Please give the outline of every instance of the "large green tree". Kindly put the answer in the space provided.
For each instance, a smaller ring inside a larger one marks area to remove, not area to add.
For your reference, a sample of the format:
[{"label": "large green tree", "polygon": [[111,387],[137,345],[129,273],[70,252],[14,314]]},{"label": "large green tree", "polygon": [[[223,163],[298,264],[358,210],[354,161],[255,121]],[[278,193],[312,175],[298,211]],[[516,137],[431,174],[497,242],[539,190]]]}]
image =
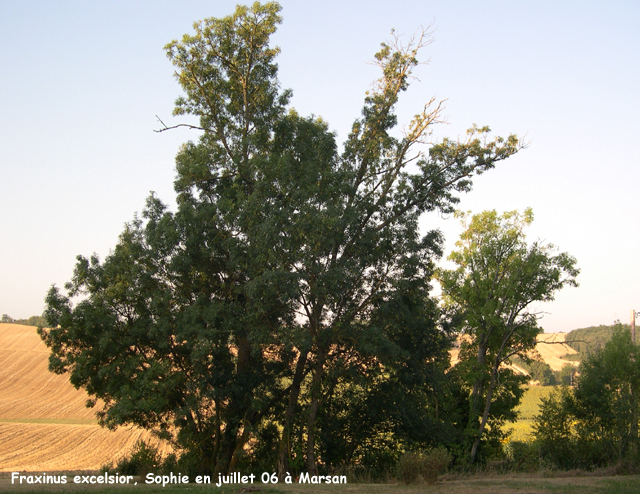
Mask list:
[{"label": "large green tree", "polygon": [[470,412],[469,416],[470,456],[471,464],[476,460],[480,444],[488,432],[495,434],[505,420],[515,419],[514,409],[522,394],[519,384],[521,379],[506,366],[512,356],[528,359],[536,344],[536,336],[543,330],[538,326],[539,315],[531,307],[533,303],[553,300],[556,292],[566,286],[577,286],[575,279],[578,274],[575,258],[565,253],[559,253],[553,245],[526,241],[525,229],[533,220],[533,212],[528,208],[523,214],[513,211],[498,215],[495,210],[471,216],[462,214],[464,230],[449,258],[456,266],[455,270],[440,269],[438,275],[446,302],[460,313],[462,329],[459,371],[470,387]]},{"label": "large green tree", "polygon": [[[279,472],[289,469],[295,432],[309,472],[317,472],[318,452],[330,458],[329,448],[318,442],[318,419],[322,441],[329,442],[327,413],[339,414],[339,401],[354,390],[420,390],[424,399],[446,366],[448,338],[440,322],[440,312],[427,295],[435,259],[440,255],[442,238],[435,230],[420,237],[417,218],[427,211],[452,211],[458,193],[470,190],[471,178],[518,151],[520,144],[515,136],[487,141],[488,128],[472,128],[464,142],[447,140],[425,148],[429,127],[439,119],[440,106],[429,102],[399,135],[393,107],[408,85],[424,36],[409,45],[383,44],[375,59],[383,74],[365,100],[362,116],[355,121],[341,154],[327,125],[320,118],[305,118],[286,108],[290,92],[280,90],[275,59],[279,49],[269,47],[269,38],[281,20],[277,3],[237,8],[233,16],[196,23],[194,34],[168,44],[167,51],[185,94],[176,101],[175,113],[197,116],[200,139],[186,143],[176,157],[178,210],[173,214],[155,197],[150,198],[142,218],[128,226],[114,252],[104,260],[80,258],[66,294],[53,287],[47,298],[47,318],[51,329],[40,332],[52,350],[51,369],[71,373],[71,381],[104,402],[100,418],[110,426],[129,423],[158,429],[200,461],[200,468],[224,472],[236,469],[251,438],[274,436],[268,431],[281,430],[276,453]],[[353,440],[363,442],[375,429],[357,431]],[[366,418],[372,423],[388,422],[389,418]],[[74,305],[75,295],[85,296]]]}]

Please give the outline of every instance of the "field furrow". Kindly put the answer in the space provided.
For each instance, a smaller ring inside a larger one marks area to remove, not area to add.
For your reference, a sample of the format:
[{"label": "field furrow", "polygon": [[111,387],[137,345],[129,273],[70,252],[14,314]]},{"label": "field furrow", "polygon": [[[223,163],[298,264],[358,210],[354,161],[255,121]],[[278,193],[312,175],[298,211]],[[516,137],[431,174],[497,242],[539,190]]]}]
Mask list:
[{"label": "field furrow", "polygon": [[[11,324],[0,324],[0,471],[69,470],[97,469],[106,463],[127,455],[138,440],[142,439],[154,444],[159,444],[148,432],[134,428],[111,431],[92,424],[79,425],[73,421],[84,422],[95,420],[95,410],[84,407],[89,396],[83,391],[75,389],[69,382],[67,375],[57,375],[48,371],[48,361],[49,351],[36,333],[36,328]],[[159,447],[166,452],[169,448],[164,444]]]},{"label": "field furrow", "polygon": [[110,431],[94,425],[36,424],[10,423],[0,423],[0,471],[33,470],[60,470],[98,469],[106,463],[114,461],[128,453],[138,440],[142,439],[157,444],[148,432],[137,429],[121,429]]}]

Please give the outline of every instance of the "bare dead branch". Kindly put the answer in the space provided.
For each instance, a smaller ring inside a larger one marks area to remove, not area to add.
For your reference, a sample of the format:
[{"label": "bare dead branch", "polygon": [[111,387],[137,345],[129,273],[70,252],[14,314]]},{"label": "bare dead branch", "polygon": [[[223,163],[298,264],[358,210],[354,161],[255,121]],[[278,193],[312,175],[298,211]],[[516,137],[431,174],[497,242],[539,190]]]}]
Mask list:
[{"label": "bare dead branch", "polygon": [[158,115],[156,115],[157,120],[162,124],[163,128],[162,128],[158,130],[154,130],[154,132],[159,133],[169,130],[175,129],[181,127],[185,127],[190,129],[197,130],[205,131],[207,130],[202,127],[188,124],[179,124],[172,126],[168,126],[162,121]]}]

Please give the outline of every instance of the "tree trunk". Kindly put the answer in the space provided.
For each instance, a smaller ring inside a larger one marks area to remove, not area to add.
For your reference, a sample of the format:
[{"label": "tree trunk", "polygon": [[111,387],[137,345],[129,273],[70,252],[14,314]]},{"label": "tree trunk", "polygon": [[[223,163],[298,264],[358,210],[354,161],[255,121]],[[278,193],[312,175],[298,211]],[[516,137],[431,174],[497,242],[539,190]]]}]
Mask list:
[{"label": "tree trunk", "polygon": [[470,398],[470,410],[467,428],[468,432],[474,439],[474,445],[476,441],[475,433],[478,427],[479,415],[479,406],[480,398],[484,391],[484,384],[485,380],[484,369],[486,361],[486,357],[487,347],[485,343],[480,343],[478,350],[478,354],[476,358],[476,367],[477,377],[475,378],[474,385]]},{"label": "tree trunk", "polygon": [[315,428],[317,413],[320,404],[321,384],[324,372],[324,364],[326,359],[327,351],[323,349],[318,349],[318,353],[317,360],[313,369],[313,377],[311,387],[311,399],[309,411],[307,430],[307,455],[306,462],[309,475],[318,475],[315,454]]},{"label": "tree trunk", "polygon": [[304,372],[307,360],[308,351],[301,351],[297,362],[289,397],[289,401],[284,420],[284,426],[278,452],[277,471],[279,478],[283,479],[289,469],[289,461],[291,454],[291,443],[290,439],[292,428],[292,424],[296,408],[297,408],[298,400],[301,384],[304,378]]},{"label": "tree trunk", "polygon": [[249,424],[245,421],[243,428],[242,434],[238,435],[235,449],[232,456],[227,472],[229,474],[237,470],[237,466],[240,458],[240,455],[243,449],[249,438],[250,428]]},{"label": "tree trunk", "polygon": [[471,452],[471,465],[475,462],[476,458],[482,435],[484,432],[491,406],[492,396],[494,390],[497,377],[500,360],[497,357],[492,369],[491,378],[485,401],[485,405],[481,422],[480,423],[477,434],[474,441]]},{"label": "tree trunk", "polygon": [[228,474],[233,461],[238,454],[238,443],[242,442],[243,437],[247,428],[243,426],[243,432],[239,435],[240,429],[243,425],[243,421],[251,405],[252,399],[252,390],[248,390],[244,381],[252,370],[251,344],[247,337],[243,335],[237,337],[238,355],[236,374],[237,391],[230,396],[229,403],[227,408],[228,414],[216,464],[216,469],[215,473]]}]

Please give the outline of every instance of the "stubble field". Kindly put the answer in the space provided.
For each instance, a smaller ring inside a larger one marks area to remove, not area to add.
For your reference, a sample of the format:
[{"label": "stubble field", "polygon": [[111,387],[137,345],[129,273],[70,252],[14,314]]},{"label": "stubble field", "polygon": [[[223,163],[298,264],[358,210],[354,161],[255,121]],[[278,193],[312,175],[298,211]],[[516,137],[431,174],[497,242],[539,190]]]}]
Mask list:
[{"label": "stubble field", "polygon": [[69,383],[67,375],[56,375],[48,371],[48,350],[37,334],[34,327],[11,324],[0,324],[0,471],[89,470],[98,469],[106,463],[128,454],[138,440],[143,439],[154,442],[148,432],[133,428],[121,428],[113,432],[98,426],[95,417],[95,410],[84,407],[88,397],[84,391],[77,390]]}]

